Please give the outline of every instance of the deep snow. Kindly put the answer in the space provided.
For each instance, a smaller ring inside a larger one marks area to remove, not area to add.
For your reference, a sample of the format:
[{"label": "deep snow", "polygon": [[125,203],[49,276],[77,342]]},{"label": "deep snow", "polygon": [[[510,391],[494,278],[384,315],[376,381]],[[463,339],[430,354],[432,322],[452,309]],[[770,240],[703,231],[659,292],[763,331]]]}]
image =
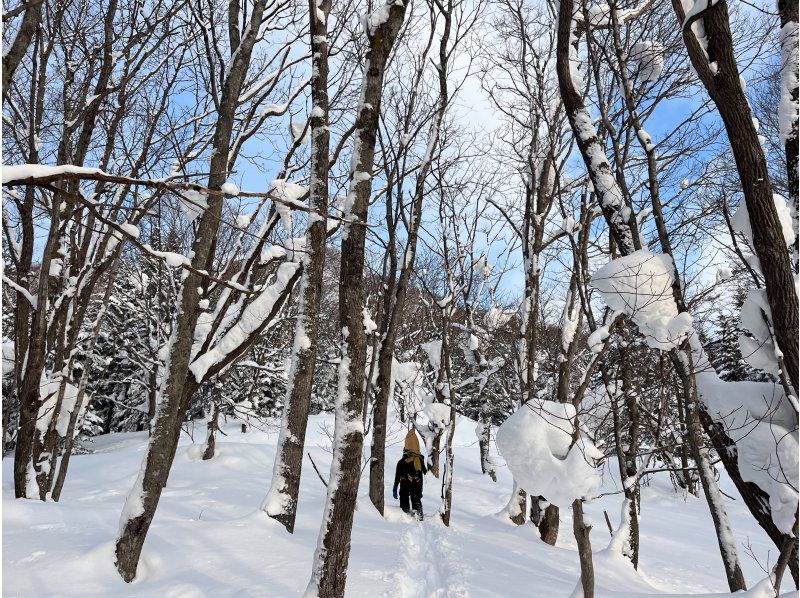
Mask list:
[{"label": "deep snow", "polygon": [[[146,444],[146,433],[110,434],[86,444],[94,453],[73,457],[60,504],[13,499],[12,459],[3,460],[3,596],[157,596],[161,598],[207,596],[299,596],[307,586],[326,490],[305,457],[297,525],[292,536],[258,509],[266,493],[275,454],[277,427],[240,433],[238,422],[229,422],[217,442],[217,456],[209,462],[200,461],[205,422],[196,422],[193,441],[185,434],[146,544],[137,580],[129,586],[120,580],[113,566],[113,542],[125,496],[134,482]],[[457,426],[452,527],[444,528],[435,516],[440,504],[438,480],[428,474],[423,501],[427,517],[422,524],[407,520],[391,497],[391,482],[405,431],[397,426],[390,432],[387,469],[388,520],[381,520],[366,497],[366,477],[362,482],[347,583],[347,596],[371,597],[476,596],[543,598],[570,596],[580,575],[569,510],[564,509],[556,548],[540,542],[532,525],[516,527],[497,515],[505,506],[511,487],[511,476],[498,455],[498,483],[481,474],[474,422],[460,419]],[[616,526],[623,495],[610,493],[585,506],[596,527],[592,530],[598,596],[629,597],[651,594],[683,594],[724,592],[727,588],[707,506],[701,499],[674,494],[665,473],[643,491],[640,572],[635,572],[623,558],[603,550],[611,539],[602,513],[605,509]],[[777,552],[740,501],[725,499],[750,587],[765,576],[761,567],[773,564]],[[312,416],[306,447],[325,476],[330,462],[331,415]],[[621,486],[605,468],[603,492],[613,493]],[[723,478],[723,490],[735,496],[734,488]]]}]

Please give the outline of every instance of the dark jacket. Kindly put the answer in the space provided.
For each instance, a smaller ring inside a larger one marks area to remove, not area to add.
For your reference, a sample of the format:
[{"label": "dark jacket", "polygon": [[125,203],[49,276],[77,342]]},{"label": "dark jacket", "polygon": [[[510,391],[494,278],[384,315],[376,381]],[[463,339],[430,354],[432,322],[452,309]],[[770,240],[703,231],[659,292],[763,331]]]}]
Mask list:
[{"label": "dark jacket", "polygon": [[[407,490],[411,492],[417,492],[421,494],[423,483],[423,476],[427,473],[424,457],[415,453],[405,451],[402,458],[397,462],[393,491],[397,489],[399,484],[402,490]],[[416,467],[415,460],[419,463],[420,469]]]}]

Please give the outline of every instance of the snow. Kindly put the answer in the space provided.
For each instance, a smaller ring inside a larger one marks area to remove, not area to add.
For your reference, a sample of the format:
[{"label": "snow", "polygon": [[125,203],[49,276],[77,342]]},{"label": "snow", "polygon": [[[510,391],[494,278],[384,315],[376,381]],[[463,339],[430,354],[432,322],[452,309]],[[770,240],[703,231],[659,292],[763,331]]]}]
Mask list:
[{"label": "snow", "polygon": [[609,327],[605,325],[603,326],[599,326],[596,330],[591,333],[587,339],[587,343],[590,349],[594,353],[599,353],[602,349],[603,345],[610,334]]},{"label": "snow", "polygon": [[599,291],[610,309],[628,314],[634,321],[650,346],[657,349],[668,350],[677,346],[685,339],[692,328],[692,318],[687,312],[679,313],[672,294],[673,266],[670,257],[644,250],[638,250],[629,255],[615,259],[597,270],[591,278],[592,286]]},{"label": "snow", "polygon": [[236,216],[235,223],[237,227],[243,229],[247,229],[251,223],[253,219],[254,213],[249,213],[245,214],[240,214]]},{"label": "snow", "polygon": [[[773,194],[773,199],[787,247],[793,245],[796,237],[796,216],[793,209],[783,197],[778,194]],[[731,220],[734,229],[743,234],[747,239],[751,247],[754,247],[753,242],[753,234],[748,213],[746,204],[743,200]]]},{"label": "snow", "polygon": [[771,313],[765,291],[764,289],[750,289],[741,308],[741,320],[743,328],[747,330],[751,336],[740,335],[739,340],[742,356],[745,361],[754,368],[765,371],[774,375],[778,375],[777,349],[773,341],[770,328],[771,324]]},{"label": "snow", "polygon": [[239,187],[234,183],[229,181],[225,183],[220,187],[220,191],[228,195],[235,196],[239,196]]},{"label": "snow", "polygon": [[577,330],[578,320],[578,314],[572,314],[570,309],[569,302],[572,298],[569,292],[565,305],[564,312],[562,318],[562,331],[561,344],[562,350],[565,354],[572,343]]},{"label": "snow", "polygon": [[15,366],[15,346],[14,341],[3,337],[2,344],[2,371],[3,377],[13,374]]},{"label": "snow", "polygon": [[306,124],[308,124],[307,120],[303,120],[290,123],[290,132],[293,142],[307,143],[311,135],[311,128]]},{"label": "snow", "polygon": [[207,198],[206,194],[200,191],[189,190],[179,192],[179,203],[180,207],[190,222],[194,221],[208,206]]},{"label": "snow", "polygon": [[376,29],[388,21],[392,4],[393,3],[389,2],[380,6],[371,13],[363,18],[363,26],[365,30],[369,35],[373,35]]},{"label": "snow", "polygon": [[420,345],[420,348],[427,354],[429,363],[434,370],[434,371],[438,371],[440,367],[442,344],[441,340],[434,340]]},{"label": "snow", "polygon": [[610,6],[606,3],[600,3],[596,4],[593,4],[587,7],[588,19],[591,26],[594,27],[607,26],[610,22]]},{"label": "snow", "polygon": [[59,277],[63,269],[63,260],[59,258],[52,258],[49,264],[49,275],[53,277]]},{"label": "snow", "polygon": [[168,266],[175,268],[181,267],[185,265],[190,265],[190,260],[184,255],[173,252],[163,251],[165,252],[160,252],[154,251],[154,253],[163,258]]},{"label": "snow", "polygon": [[790,139],[796,139],[798,122],[798,102],[792,98],[792,91],[798,87],[798,22],[789,22],[780,29],[779,37],[781,48],[781,67],[780,71],[781,79],[780,83],[781,93],[778,109],[778,122],[781,141],[785,142]]},{"label": "snow", "polygon": [[274,204],[276,210],[280,217],[284,227],[289,232],[292,228],[292,216],[289,204],[300,202],[308,193],[308,189],[296,183],[288,182],[282,179],[275,179],[270,186],[270,192],[285,201],[276,201]]},{"label": "snow", "polygon": [[635,43],[631,48],[629,57],[636,65],[638,72],[639,78],[644,81],[651,82],[658,80],[662,72],[664,64],[663,50],[663,46],[660,42],[648,40],[642,40]]},{"label": "snow", "polygon": [[[146,542],[137,580],[131,586],[122,582],[113,566],[113,536],[124,499],[138,471],[148,433],[107,434],[85,444],[92,454],[74,456],[60,503],[13,499],[13,458],[3,459],[3,563],[7,574],[3,578],[4,596],[71,597],[129,595],[146,598],[221,596],[300,596],[307,583],[326,493],[304,451],[298,516],[294,535],[258,510],[276,453],[277,419],[241,435],[238,420],[223,424],[214,460],[200,461],[193,455],[202,446],[204,419],[189,424],[198,445],[183,433],[173,469]],[[446,529],[431,515],[422,524],[408,520],[388,494],[386,521],[379,517],[366,498],[368,467],[364,470],[355,520],[346,596],[353,598],[457,596],[520,598],[567,598],[580,577],[570,511],[564,508],[556,547],[540,542],[531,523],[517,527],[494,515],[504,509],[512,484],[510,472],[498,456],[497,484],[482,476],[473,424],[456,428],[452,527]],[[666,476],[642,489],[642,544],[639,574],[622,557],[603,549],[609,538],[604,522],[592,530],[598,598],[639,598],[656,594],[729,596],[705,500],[674,494]],[[739,546],[750,544],[759,561],[773,563],[777,551],[740,502],[725,499]],[[332,425],[331,415],[323,414],[309,418],[307,451],[324,474],[330,464],[330,442],[323,429]],[[602,497],[583,506],[589,518],[601,523],[605,510],[617,527],[621,501],[620,494]],[[406,430],[391,427],[385,473],[391,481]],[[428,474],[422,503],[426,513],[435,514],[440,502],[437,480]],[[764,575],[753,558],[743,557],[742,566],[752,589]],[[619,491],[619,480],[607,472],[603,491]],[[724,491],[735,493],[723,473]],[[793,587],[787,575],[785,591]]]},{"label": "snow", "polygon": [[105,175],[103,171],[97,168],[80,167],[71,165],[49,166],[38,164],[30,164],[14,165],[2,164],[2,185],[11,184],[15,181],[20,181],[30,179],[43,178],[51,176],[64,174],[87,175]]},{"label": "snow", "polygon": [[366,335],[372,335],[378,328],[377,324],[372,318],[368,310],[365,306],[362,311],[364,327]]},{"label": "snow", "polygon": [[[42,434],[46,431],[52,419],[53,411],[57,403],[61,384],[61,380],[57,379],[52,379],[47,381],[40,386],[40,395],[42,402],[40,406],[36,423],[36,427]],[[56,425],[56,430],[61,437],[65,437],[66,435],[71,413],[74,409],[78,393],[77,387],[66,382]]]},{"label": "snow", "polygon": [[743,479],[754,483],[768,493],[773,520],[780,531],[790,532],[793,525],[798,504],[798,434],[796,423],[796,415],[781,386],[773,383],[751,382],[727,382],[720,380],[714,372],[702,372],[697,374],[697,387],[701,399],[714,419],[723,423],[727,432],[735,442],[739,467]]},{"label": "snow", "polygon": [[523,405],[498,428],[496,436],[497,446],[519,486],[531,494],[544,496],[549,502],[563,508],[569,507],[575,498],[593,498],[601,485],[600,471],[595,467],[595,461],[604,455],[588,439],[582,436],[573,445],[573,432],[576,413],[573,404],[535,399]]},{"label": "snow", "polygon": [[135,239],[138,239],[140,235],[140,230],[134,225],[126,222],[119,225],[120,229],[129,236]]},{"label": "snow", "polygon": [[647,152],[649,152],[653,150],[655,146],[649,134],[643,129],[639,129],[637,132],[637,136],[640,142],[644,147]]},{"label": "snow", "polygon": [[222,337],[218,342],[205,353],[195,358],[189,368],[196,380],[202,382],[210,368],[222,361],[225,357],[238,348],[264,321],[269,315],[276,301],[280,298],[291,278],[299,267],[299,263],[291,262],[285,262],[279,266],[275,280],[262,291],[244,309],[239,319]]},{"label": "snow", "polygon": [[486,255],[482,255],[477,261],[473,268],[474,272],[485,279],[489,277],[492,270],[492,266],[488,264],[488,259]]},{"label": "snow", "polygon": [[434,402],[426,405],[423,409],[423,413],[427,418],[430,425],[439,432],[441,432],[447,429],[450,423],[451,407],[443,403]]},{"label": "snow", "polygon": [[719,283],[729,280],[733,276],[733,272],[729,267],[722,266],[717,269],[716,282]]}]

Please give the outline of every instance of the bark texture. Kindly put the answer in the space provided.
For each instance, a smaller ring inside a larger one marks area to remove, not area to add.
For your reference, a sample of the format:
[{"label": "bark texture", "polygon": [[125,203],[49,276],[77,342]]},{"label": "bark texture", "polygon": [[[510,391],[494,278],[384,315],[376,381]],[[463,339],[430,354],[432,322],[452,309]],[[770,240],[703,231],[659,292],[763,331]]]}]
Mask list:
[{"label": "bark texture", "polygon": [[2,68],[2,95],[5,99],[15,72],[27,52],[37,28],[41,22],[43,0],[28,0],[23,16],[13,40],[3,55]]},{"label": "bark texture", "polygon": [[576,499],[573,503],[573,532],[577,543],[580,563],[581,576],[580,581],[583,592],[583,598],[594,598],[594,576],[592,550],[591,546],[590,537],[591,526],[586,524],[583,516],[582,499]]},{"label": "bark texture", "polygon": [[702,20],[708,49],[703,48],[686,19],[680,0],[673,0],[672,4],[682,29],[683,38],[692,64],[722,118],[736,163],[753,234],[753,248],[761,266],[767,298],[771,313],[771,323],[777,346],[781,351],[786,375],[795,392],[799,390],[798,377],[800,354],[798,347],[798,300],[795,288],[792,265],[773,197],[773,191],[763,149],[753,122],[753,115],[741,84],[731,36],[727,2],[717,2],[689,20]]}]

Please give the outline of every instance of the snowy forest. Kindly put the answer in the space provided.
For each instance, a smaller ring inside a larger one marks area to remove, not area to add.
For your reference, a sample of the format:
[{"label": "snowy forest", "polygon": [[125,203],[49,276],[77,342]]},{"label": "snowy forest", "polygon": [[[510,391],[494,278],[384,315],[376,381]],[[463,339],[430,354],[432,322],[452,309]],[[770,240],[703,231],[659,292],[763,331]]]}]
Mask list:
[{"label": "snowy forest", "polygon": [[798,584],[798,289],[798,0],[226,0],[4,0],[2,78],[2,300],[3,596],[484,597],[793,596]]}]

